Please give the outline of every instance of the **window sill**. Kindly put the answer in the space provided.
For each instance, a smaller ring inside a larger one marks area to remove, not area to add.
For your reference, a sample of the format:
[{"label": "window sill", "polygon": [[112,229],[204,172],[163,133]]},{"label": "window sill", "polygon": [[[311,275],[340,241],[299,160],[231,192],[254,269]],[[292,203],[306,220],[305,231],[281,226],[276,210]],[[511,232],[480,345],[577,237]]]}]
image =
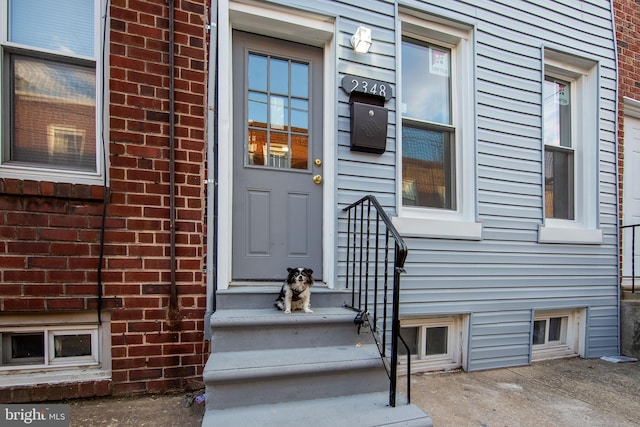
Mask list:
[{"label": "window sill", "polygon": [[89,369],[80,369],[51,370],[46,372],[42,370],[35,372],[30,372],[25,367],[20,371],[10,371],[1,373],[2,383],[2,388],[7,387],[34,386],[40,384],[49,384],[49,385],[74,382],[83,382],[94,381],[111,380],[111,372],[106,370],[97,368]]},{"label": "window sill", "polygon": [[539,227],[538,238],[538,243],[555,243],[578,244],[603,244],[603,234],[601,229],[590,229],[576,228],[557,226],[546,226],[542,225]]},{"label": "window sill", "polygon": [[482,223],[469,221],[437,219],[410,217],[393,217],[392,222],[398,231],[402,236],[417,237],[424,237],[450,239],[467,240],[482,240]]}]

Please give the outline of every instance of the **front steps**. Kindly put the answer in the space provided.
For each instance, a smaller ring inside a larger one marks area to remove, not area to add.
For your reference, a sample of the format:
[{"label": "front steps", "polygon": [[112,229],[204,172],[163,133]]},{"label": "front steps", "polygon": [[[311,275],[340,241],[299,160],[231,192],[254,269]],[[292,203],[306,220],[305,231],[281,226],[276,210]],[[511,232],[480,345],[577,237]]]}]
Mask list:
[{"label": "front steps", "polygon": [[367,328],[363,328],[359,335],[353,321],[356,312],[340,307],[351,298],[349,293],[314,287],[312,294],[312,313],[295,312],[289,315],[272,308],[280,286],[236,287],[217,294],[217,311],[211,317],[212,338],[211,345],[212,350],[203,375],[207,389],[206,398],[207,409],[203,421],[203,426],[285,426],[289,425],[330,426],[432,426],[431,419],[414,405],[406,405],[399,394],[396,409],[388,406],[389,381],[375,343]]}]

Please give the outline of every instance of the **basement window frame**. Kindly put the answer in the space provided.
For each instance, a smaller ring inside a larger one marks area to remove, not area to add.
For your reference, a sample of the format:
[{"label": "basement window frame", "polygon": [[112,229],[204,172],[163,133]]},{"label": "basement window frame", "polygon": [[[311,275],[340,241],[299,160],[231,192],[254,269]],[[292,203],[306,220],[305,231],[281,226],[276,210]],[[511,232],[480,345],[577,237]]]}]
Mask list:
[{"label": "basement window frame", "polygon": [[[110,377],[111,365],[111,337],[109,332],[111,328],[110,312],[106,311],[102,313],[102,323],[98,323],[97,312],[81,312],[41,313],[0,313],[0,378],[4,378],[8,383],[28,384],[34,381],[33,372],[41,372],[44,376],[40,380],[47,379],[47,373],[52,373],[52,381],[56,382],[62,374],[67,373],[69,378],[75,378],[79,376],[86,378],[101,378]],[[21,360],[11,357],[11,337],[20,334],[42,334],[42,352],[35,357]],[[86,355],[86,348],[82,355],[56,356],[55,345],[56,336],[90,335],[91,353]]]},{"label": "basement window frame", "polygon": [[[1,349],[0,370],[29,369],[68,366],[86,367],[91,366],[98,366],[100,362],[100,350],[98,342],[98,325],[79,325],[74,327],[56,326],[9,328],[0,328],[0,343]],[[89,355],[65,356],[56,356],[56,337],[69,336],[75,336],[86,335],[90,336],[91,350]],[[43,351],[41,356],[13,358],[14,346],[13,337],[38,334],[42,336]]]},{"label": "basement window frame", "polygon": [[[569,309],[545,310],[534,310],[531,326],[531,358],[532,362],[554,359],[584,356],[585,325],[586,309],[574,308]],[[549,327],[551,319],[560,319],[560,337],[556,340],[549,340]],[[544,342],[539,344],[534,344],[536,327],[536,322],[541,322],[546,321]]]},{"label": "basement window frame", "polygon": [[[402,336],[404,330],[417,328],[416,342],[412,343],[407,340],[406,336],[403,337],[409,346],[415,346],[416,352],[411,352],[411,373],[425,372],[442,370],[446,371],[463,368],[463,350],[465,336],[463,332],[468,321],[467,315],[445,315],[436,317],[400,319],[400,332]],[[442,328],[447,327],[447,352],[427,355],[426,345],[428,329]],[[400,341],[398,361],[401,366],[407,366],[407,357],[404,345]]]}]

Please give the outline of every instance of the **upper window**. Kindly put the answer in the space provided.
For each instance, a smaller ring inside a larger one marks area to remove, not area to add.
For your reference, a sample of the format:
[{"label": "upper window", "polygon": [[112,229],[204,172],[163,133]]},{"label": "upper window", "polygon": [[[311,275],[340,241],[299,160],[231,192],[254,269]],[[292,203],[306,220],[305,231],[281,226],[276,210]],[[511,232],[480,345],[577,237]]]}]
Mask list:
[{"label": "upper window", "polygon": [[456,209],[455,176],[456,174],[455,129],[452,125],[451,109],[452,97],[451,72],[451,49],[446,47],[410,38],[404,37],[402,43],[402,183],[402,200],[404,206],[415,206],[448,209]]},{"label": "upper window", "polygon": [[546,75],[543,87],[544,111],[545,177],[545,211],[547,217],[574,220],[574,149],[572,140],[571,87],[571,82]]},{"label": "upper window", "polygon": [[596,62],[555,51],[545,49],[544,76],[542,88],[544,171],[544,223],[540,228],[539,240],[543,242],[598,243],[602,242],[602,232],[598,228],[598,159],[599,155],[598,140],[598,68]]},{"label": "upper window", "polygon": [[2,128],[0,144],[0,175],[23,178],[33,173],[32,178],[71,181],[98,179],[102,169],[100,161],[98,88],[100,75],[97,71],[101,65],[99,60],[97,12],[100,0],[4,0],[5,17],[2,34]]},{"label": "upper window", "polygon": [[475,128],[474,113],[472,28],[457,23],[445,24],[441,18],[428,19],[408,14],[401,14],[401,38],[398,42],[400,62],[399,66],[400,76],[398,88],[398,111],[401,115],[401,124],[398,128],[398,216],[393,219],[395,227],[405,235],[481,239],[481,224],[475,220]]}]

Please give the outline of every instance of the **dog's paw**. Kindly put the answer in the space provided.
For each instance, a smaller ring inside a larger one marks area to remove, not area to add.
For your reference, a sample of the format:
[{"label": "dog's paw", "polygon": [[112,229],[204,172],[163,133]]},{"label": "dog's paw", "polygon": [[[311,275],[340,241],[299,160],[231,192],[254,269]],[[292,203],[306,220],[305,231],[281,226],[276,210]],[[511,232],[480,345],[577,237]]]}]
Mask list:
[{"label": "dog's paw", "polygon": [[291,310],[284,310],[284,313],[289,314],[291,314]]},{"label": "dog's paw", "polygon": [[306,308],[304,309],[305,313],[313,313],[313,309],[312,311],[310,308]]}]

